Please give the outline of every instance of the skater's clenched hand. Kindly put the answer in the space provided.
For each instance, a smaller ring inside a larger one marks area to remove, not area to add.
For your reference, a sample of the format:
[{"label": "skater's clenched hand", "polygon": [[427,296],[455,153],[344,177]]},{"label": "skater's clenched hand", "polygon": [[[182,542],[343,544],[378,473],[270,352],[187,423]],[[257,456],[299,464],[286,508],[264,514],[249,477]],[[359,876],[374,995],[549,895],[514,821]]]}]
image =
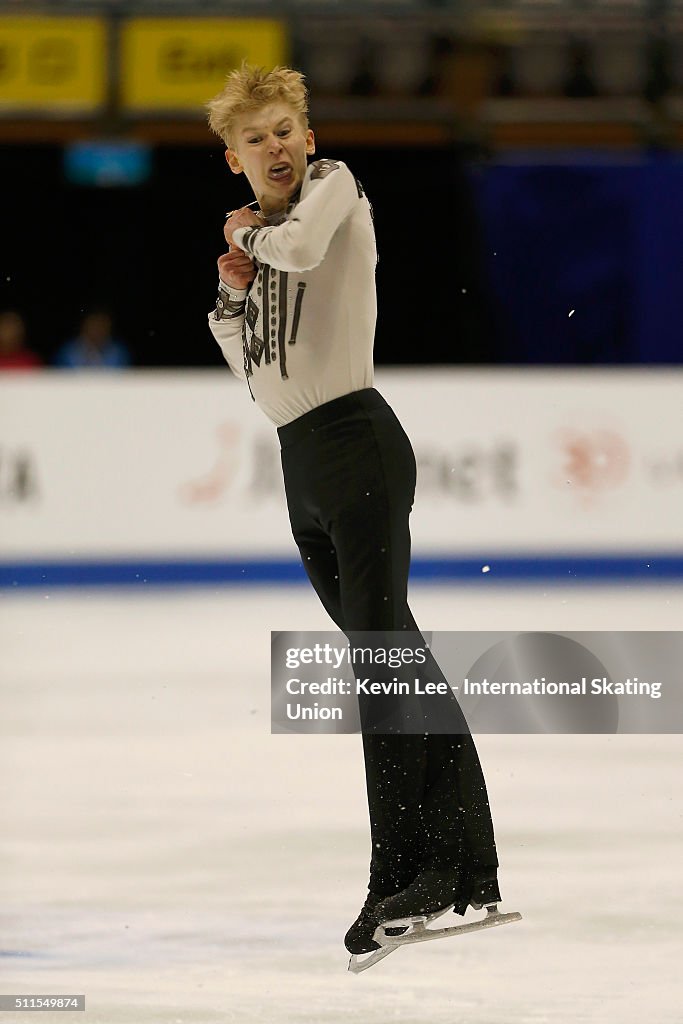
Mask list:
[{"label": "skater's clenched hand", "polygon": [[233,232],[239,228],[250,226],[263,226],[264,222],[247,207],[243,207],[230,215],[226,221],[224,227],[224,235],[227,242],[231,245]]},{"label": "skater's clenched hand", "polygon": [[220,256],[217,261],[220,279],[232,288],[239,289],[247,288],[256,276],[256,269],[251,259],[240,249],[232,247],[230,251]]}]

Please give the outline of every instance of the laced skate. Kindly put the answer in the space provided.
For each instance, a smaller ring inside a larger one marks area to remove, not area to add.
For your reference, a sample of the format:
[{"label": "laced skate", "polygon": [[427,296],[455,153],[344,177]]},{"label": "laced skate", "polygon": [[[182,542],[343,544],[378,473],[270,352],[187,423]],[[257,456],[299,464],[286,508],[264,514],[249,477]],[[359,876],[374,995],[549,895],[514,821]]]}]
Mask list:
[{"label": "laced skate", "polygon": [[[377,923],[372,939],[379,946],[363,957],[359,953],[351,956],[348,969],[353,973],[359,973],[373,966],[392,952],[404,945],[465,934],[518,921],[523,917],[519,912],[500,913],[497,905],[500,898],[496,883],[472,885],[469,898],[464,899],[458,894],[453,872],[425,871],[405,890],[378,903],[372,912]],[[483,918],[453,926],[434,928],[428,927],[433,921],[450,911],[463,915],[469,905],[476,910],[487,909]],[[452,902],[443,904],[449,897]]]}]

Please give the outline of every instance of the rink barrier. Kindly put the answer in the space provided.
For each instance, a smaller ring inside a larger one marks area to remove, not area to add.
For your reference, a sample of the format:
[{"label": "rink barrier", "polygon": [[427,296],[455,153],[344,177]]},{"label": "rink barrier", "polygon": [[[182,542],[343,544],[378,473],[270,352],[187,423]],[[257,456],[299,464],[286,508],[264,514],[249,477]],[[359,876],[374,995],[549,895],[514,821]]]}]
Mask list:
[{"label": "rink barrier", "polygon": [[[6,590],[78,587],[132,586],[297,584],[308,582],[301,562],[291,559],[241,560],[173,560],[137,561],[116,559],[108,561],[100,560],[21,562],[0,562],[0,588]],[[632,581],[640,584],[683,581],[683,553],[612,555],[598,554],[544,555],[481,557],[415,557],[411,564],[410,578],[412,583],[505,584],[517,585],[539,583],[557,585],[584,583],[595,585]]]},{"label": "rink barrier", "polygon": [[[137,562],[150,579],[164,573],[164,581],[230,581],[245,575],[268,582],[302,578],[292,537],[276,432],[249,405],[248,391],[219,371],[132,371],[127,375],[65,375],[50,371],[0,380],[0,566],[52,566],[51,576],[86,575],[135,583],[127,564]],[[512,579],[582,576],[653,577],[652,567],[634,568],[629,558],[683,554],[683,449],[680,429],[683,370],[616,372],[457,370],[412,367],[377,373],[378,388],[399,417],[415,451],[417,484],[410,526],[415,578],[476,579],[482,565],[497,558],[500,573]]]}]

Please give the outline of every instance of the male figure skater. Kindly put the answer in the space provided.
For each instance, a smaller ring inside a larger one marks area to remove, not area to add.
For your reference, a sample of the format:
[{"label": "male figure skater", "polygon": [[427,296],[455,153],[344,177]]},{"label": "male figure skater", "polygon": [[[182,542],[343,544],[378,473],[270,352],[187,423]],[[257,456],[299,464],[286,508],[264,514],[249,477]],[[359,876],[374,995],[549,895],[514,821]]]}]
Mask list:
[{"label": "male figure skater", "polygon": [[[373,348],[376,313],[375,277],[376,251],[371,209],[362,187],[344,163],[331,159],[306,160],[315,153],[315,140],[307,119],[307,93],[301,73],[285,67],[267,71],[244,65],[229,75],[224,89],[209,104],[209,125],[224,140],[229,170],[246,174],[259,206],[258,214],[246,207],[232,213],[224,229],[231,250],[218,258],[219,290],[216,308],[209,316],[209,325],[232,371],[247,382],[253,399],[277,427],[290,523],[307,574],[328,613],[343,632],[408,630],[420,635],[407,603],[410,544],[409,521],[417,478],[411,443],[391,408],[373,386]],[[451,906],[462,915],[468,905],[492,906],[499,901],[496,848],[484,780],[470,732],[464,724],[461,734],[363,735],[372,845],[368,896],[362,911],[344,938],[348,950],[355,955],[379,949],[373,935],[379,924],[410,915],[435,913]],[[434,662],[431,676],[444,679]]]}]

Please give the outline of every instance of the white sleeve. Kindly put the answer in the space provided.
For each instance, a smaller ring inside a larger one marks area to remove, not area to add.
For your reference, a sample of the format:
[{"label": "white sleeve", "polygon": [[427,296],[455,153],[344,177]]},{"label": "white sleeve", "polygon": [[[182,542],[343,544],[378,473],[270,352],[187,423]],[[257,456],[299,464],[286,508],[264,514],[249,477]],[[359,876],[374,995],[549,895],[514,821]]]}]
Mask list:
[{"label": "white sleeve", "polygon": [[242,329],[244,321],[244,305],[248,289],[241,290],[230,288],[223,282],[219,282],[219,294],[216,308],[208,316],[209,327],[225,358],[232,372],[240,379],[246,379],[242,339]]},{"label": "white sleeve", "polygon": [[320,160],[311,165],[308,185],[305,196],[295,207],[290,219],[276,226],[238,228],[233,235],[234,244],[259,260],[278,270],[297,273],[312,269],[322,262],[334,233],[361,199],[361,194],[355,179],[346,165],[342,161]]}]

